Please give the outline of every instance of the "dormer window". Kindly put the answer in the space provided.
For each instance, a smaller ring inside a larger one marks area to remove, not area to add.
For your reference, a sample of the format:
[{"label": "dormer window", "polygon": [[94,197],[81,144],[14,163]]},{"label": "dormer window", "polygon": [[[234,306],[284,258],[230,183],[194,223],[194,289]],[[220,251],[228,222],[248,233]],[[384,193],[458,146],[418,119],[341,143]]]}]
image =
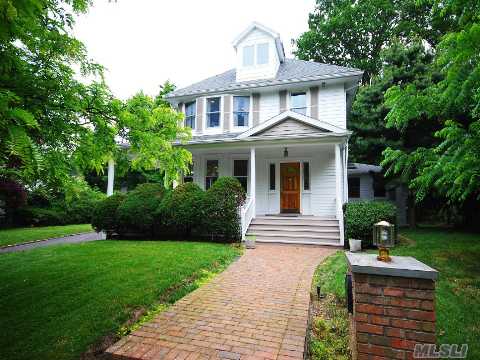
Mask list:
[{"label": "dormer window", "polygon": [[261,65],[268,64],[269,60],[269,44],[267,43],[257,44],[257,65]]},{"label": "dormer window", "polygon": [[190,127],[191,129],[195,129],[196,108],[196,102],[194,101],[185,104],[185,125],[186,127]]},{"label": "dormer window", "polygon": [[251,46],[245,46],[243,49],[243,66],[253,66],[254,64],[254,45],[249,45]]},{"label": "dormer window", "polygon": [[233,114],[234,126],[241,127],[248,126],[249,122],[250,98],[249,96],[233,96]]},{"label": "dormer window", "polygon": [[307,106],[306,105],[306,93],[304,92],[299,92],[295,93],[291,93],[290,100],[290,110],[301,114],[306,115]]},{"label": "dormer window", "polygon": [[244,46],[243,49],[243,66],[246,67],[257,65],[265,65],[269,63],[269,43],[259,43],[261,44]]},{"label": "dormer window", "polygon": [[211,98],[207,98],[207,110],[206,114],[207,120],[207,126],[208,128],[212,128],[219,127],[220,125],[220,97],[215,97]]}]

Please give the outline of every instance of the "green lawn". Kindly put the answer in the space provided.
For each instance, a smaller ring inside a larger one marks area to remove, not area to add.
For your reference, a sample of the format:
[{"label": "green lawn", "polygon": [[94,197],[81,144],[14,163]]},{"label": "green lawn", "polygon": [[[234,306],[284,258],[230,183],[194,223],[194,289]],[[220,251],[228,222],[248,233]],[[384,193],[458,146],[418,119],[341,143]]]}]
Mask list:
[{"label": "green lawn", "polygon": [[[392,250],[393,255],[412,256],[425,263],[437,269],[440,273],[436,293],[437,325],[438,343],[469,343],[468,359],[480,359],[480,353],[480,293],[480,235],[439,229],[417,229],[415,230],[404,230],[401,234],[412,240],[412,243],[405,243]],[[331,292],[341,297],[345,297],[344,288],[344,277],[346,270],[346,264],[344,254],[340,252],[327,259],[322,271],[315,275],[326,292]]]},{"label": "green lawn", "polygon": [[197,287],[200,279],[230,263],[239,254],[239,250],[228,245],[206,243],[137,241],[99,241],[79,244],[63,245],[41,248],[23,252],[0,255],[0,328],[2,332],[0,339],[0,356],[2,360],[25,359],[60,360],[77,359],[89,346],[108,334],[115,333],[130,316],[134,309],[143,308],[149,309],[158,302],[172,302]]},{"label": "green lawn", "polygon": [[90,224],[74,224],[76,225],[56,226],[37,227],[23,228],[19,228],[0,230],[0,247],[7,245],[16,244],[37,240],[41,240],[54,237],[60,237],[73,234],[92,231],[92,228]]}]

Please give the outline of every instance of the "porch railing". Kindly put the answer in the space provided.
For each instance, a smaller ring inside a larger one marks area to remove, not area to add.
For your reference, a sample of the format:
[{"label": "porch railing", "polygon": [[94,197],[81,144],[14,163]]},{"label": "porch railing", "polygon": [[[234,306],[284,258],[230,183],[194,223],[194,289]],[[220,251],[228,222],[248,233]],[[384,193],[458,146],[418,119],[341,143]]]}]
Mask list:
[{"label": "porch railing", "polygon": [[248,197],[247,198],[245,202],[240,208],[241,228],[241,232],[242,240],[246,239],[245,238],[245,235],[250,224],[254,216],[254,206],[255,202],[254,198]]}]

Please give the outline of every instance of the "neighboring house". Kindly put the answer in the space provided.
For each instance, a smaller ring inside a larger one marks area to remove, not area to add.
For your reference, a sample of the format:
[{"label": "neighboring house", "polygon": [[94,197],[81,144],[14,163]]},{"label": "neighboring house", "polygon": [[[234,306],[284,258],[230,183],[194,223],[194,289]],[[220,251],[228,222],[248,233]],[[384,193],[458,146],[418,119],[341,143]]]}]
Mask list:
[{"label": "neighboring house", "polygon": [[192,128],[193,138],[185,146],[193,155],[193,171],[184,177],[184,181],[193,181],[206,190],[221,176],[235,176],[247,191],[248,199],[242,210],[242,235],[254,233],[259,241],[294,242],[343,245],[343,221],[342,204],[347,201],[347,141],[351,133],[346,127],[346,118],[363,72],[357,69],[285,58],[283,46],[278,33],[258,23],[253,23],[232,42],[236,53],[236,68],[167,94],[169,102],[185,114],[185,126]]},{"label": "neighboring house", "polygon": [[348,163],[347,169],[348,171],[348,202],[363,200],[384,200],[393,202],[397,207],[397,225],[402,226],[407,225],[407,210],[408,188],[403,184],[397,180],[385,181],[382,174],[382,167],[380,166],[357,163]]}]

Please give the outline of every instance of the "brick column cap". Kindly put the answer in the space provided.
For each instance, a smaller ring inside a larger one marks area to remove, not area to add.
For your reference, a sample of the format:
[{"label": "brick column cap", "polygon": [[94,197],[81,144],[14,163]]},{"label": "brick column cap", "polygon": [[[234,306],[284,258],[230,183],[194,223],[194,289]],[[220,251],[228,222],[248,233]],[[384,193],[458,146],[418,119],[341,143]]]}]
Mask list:
[{"label": "brick column cap", "polygon": [[391,256],[392,262],[384,262],[377,260],[377,254],[362,254],[347,252],[346,255],[350,271],[353,273],[377,275],[412,278],[435,280],[438,278],[438,271],[412,257],[398,256]]}]

